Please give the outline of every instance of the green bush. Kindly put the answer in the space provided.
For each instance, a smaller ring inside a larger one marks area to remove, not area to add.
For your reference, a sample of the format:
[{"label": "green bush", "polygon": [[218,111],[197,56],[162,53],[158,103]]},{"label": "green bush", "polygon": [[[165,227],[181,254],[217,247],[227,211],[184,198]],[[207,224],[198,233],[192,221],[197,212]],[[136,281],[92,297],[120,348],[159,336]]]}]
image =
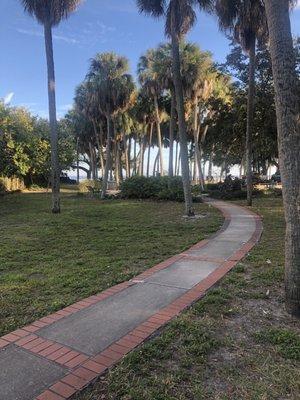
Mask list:
[{"label": "green bush", "polygon": [[[245,188],[243,188],[243,180],[239,179],[240,178],[235,178],[230,175],[226,177],[225,181],[221,183],[217,183],[213,184],[211,183],[207,185],[207,191],[210,197],[217,199],[227,200],[242,199],[247,199],[247,192]],[[253,190],[253,195],[256,196],[260,194],[260,190]]]},{"label": "green bush", "polygon": [[182,180],[180,177],[151,177],[147,178],[142,176],[135,176],[125,180],[121,185],[121,197],[129,199],[154,199],[161,200],[184,201],[184,194]]},{"label": "green bush", "polygon": [[247,197],[247,192],[244,190],[233,191],[229,192],[220,190],[211,190],[213,191],[209,191],[209,196],[216,199],[228,200],[239,199],[246,199]]},{"label": "green bush", "polygon": [[84,193],[99,192],[102,188],[102,182],[98,180],[91,180],[87,179],[82,181],[81,181],[78,186],[79,191],[80,193]]},{"label": "green bush", "polygon": [[209,191],[213,191],[221,189],[220,188],[220,183],[207,183],[206,185],[206,189]]}]

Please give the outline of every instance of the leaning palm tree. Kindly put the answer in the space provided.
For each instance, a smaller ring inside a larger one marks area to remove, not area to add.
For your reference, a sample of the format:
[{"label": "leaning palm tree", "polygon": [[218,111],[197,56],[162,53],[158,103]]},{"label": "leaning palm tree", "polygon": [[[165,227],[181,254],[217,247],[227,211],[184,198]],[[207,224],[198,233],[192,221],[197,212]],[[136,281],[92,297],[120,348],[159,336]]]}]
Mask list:
[{"label": "leaning palm tree", "polygon": [[296,71],[290,20],[289,15],[289,0],[265,0],[266,13],[268,22],[270,42],[270,51],[272,62],[276,100],[276,104],[280,165],[283,187],[283,196],[285,212],[286,226],[285,257],[285,270],[286,304],[287,310],[294,315],[300,317],[300,156],[300,121],[299,117],[300,111],[300,83]]},{"label": "leaning palm tree", "polygon": [[181,71],[181,64],[179,46],[180,42],[195,23],[196,19],[195,7],[199,6],[204,9],[208,9],[212,3],[212,0],[137,0],[137,4],[140,11],[157,18],[162,17],[166,17],[166,27],[165,31],[167,36],[171,38],[172,46],[173,70],[173,78],[176,96],[176,104],[178,116],[179,133],[181,149],[182,175],[184,189],[185,203],[185,210],[187,215],[194,215],[192,200],[188,157],[187,134],[187,130],[185,118],[184,102],[184,98]]},{"label": "leaning palm tree", "polygon": [[59,195],[60,187],[60,172],[58,154],[58,137],[57,124],[56,107],[55,84],[55,75],[53,54],[52,31],[52,27],[58,25],[62,20],[67,18],[75,10],[82,0],[20,0],[26,12],[35,17],[39,23],[43,25],[44,31],[48,76],[49,117],[51,133],[51,162],[52,172],[51,176],[52,190],[52,213],[60,213],[60,199]]},{"label": "leaning palm tree", "polygon": [[232,33],[236,42],[240,44],[244,51],[249,54],[249,68],[248,91],[247,121],[246,140],[246,154],[247,176],[247,205],[252,206],[252,193],[253,189],[252,174],[252,142],[254,119],[255,76],[256,52],[256,45],[257,39],[264,39],[267,33],[267,28],[265,12],[262,0],[216,0],[216,13],[219,19],[219,24],[222,30]]}]

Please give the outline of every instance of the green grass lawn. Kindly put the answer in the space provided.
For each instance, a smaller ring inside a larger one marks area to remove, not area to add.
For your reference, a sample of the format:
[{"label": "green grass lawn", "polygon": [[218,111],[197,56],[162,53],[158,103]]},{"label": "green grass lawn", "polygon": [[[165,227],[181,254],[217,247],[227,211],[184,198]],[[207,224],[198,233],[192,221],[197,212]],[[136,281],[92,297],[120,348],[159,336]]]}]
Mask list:
[{"label": "green grass lawn", "polygon": [[182,218],[183,204],[171,202],[109,201],[102,202],[96,199],[80,196],[70,191],[63,194],[61,215],[51,215],[50,210],[51,195],[44,193],[24,193],[0,197],[0,336],[74,302],[132,277],[159,262],[182,251],[216,231],[222,223],[223,218],[218,211],[203,204],[196,205],[197,213],[203,214],[204,218],[194,221],[186,221]]},{"label": "green grass lawn", "polygon": [[299,320],[293,319],[285,312],[283,300],[284,230],[284,222],[281,199],[275,198],[263,198],[255,201],[253,209],[264,217],[264,233],[260,243],[222,282],[219,286],[210,291],[208,295],[171,323],[158,335],[129,355],[117,366],[100,379],[96,384],[77,397],[78,400],[143,400],[283,400],[300,398],[300,327]]}]

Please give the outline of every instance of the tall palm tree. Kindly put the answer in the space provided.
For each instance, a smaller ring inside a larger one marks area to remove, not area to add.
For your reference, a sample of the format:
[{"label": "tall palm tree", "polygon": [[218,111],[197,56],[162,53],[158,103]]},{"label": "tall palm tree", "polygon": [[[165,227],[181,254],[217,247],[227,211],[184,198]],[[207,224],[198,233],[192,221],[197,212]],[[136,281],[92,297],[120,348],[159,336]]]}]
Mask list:
[{"label": "tall palm tree", "polygon": [[58,156],[58,136],[57,125],[56,106],[55,83],[55,74],[53,52],[52,31],[52,27],[58,25],[62,20],[67,18],[75,10],[82,0],[67,0],[63,1],[59,0],[20,0],[26,12],[35,17],[39,23],[43,25],[44,31],[48,76],[49,117],[51,133],[51,158],[52,174],[51,178],[52,188],[52,213],[60,213],[60,199],[59,195],[60,187],[60,172]]},{"label": "tall palm tree", "polygon": [[162,143],[161,122],[160,110],[159,103],[159,99],[161,95],[164,88],[158,78],[158,74],[154,67],[157,57],[157,53],[155,49],[149,49],[140,59],[138,66],[138,71],[139,81],[142,86],[143,90],[147,92],[153,99],[154,103],[155,114],[156,120],[156,126],[158,142],[160,162],[160,173],[162,177],[164,174],[164,168],[163,147]]},{"label": "tall palm tree", "polygon": [[262,0],[216,0],[216,14],[218,15],[220,28],[227,32],[233,33],[234,38],[249,55],[249,68],[248,91],[247,119],[246,142],[247,187],[247,205],[252,206],[252,193],[253,189],[252,174],[252,139],[253,133],[254,111],[255,83],[256,46],[257,39],[265,37],[267,30],[266,20],[264,7]]},{"label": "tall palm tree", "polygon": [[99,113],[97,97],[93,96],[93,91],[89,90],[90,88],[89,83],[85,81],[77,87],[75,91],[74,103],[74,107],[77,112],[83,114],[86,119],[90,120],[93,127],[94,138],[98,149],[98,153],[94,160],[94,171],[98,171],[97,158],[99,161],[99,166],[101,170],[103,177],[104,165],[104,161],[101,143],[102,143],[103,139],[103,133],[101,128],[103,124],[103,116]]},{"label": "tall palm tree", "polygon": [[176,104],[176,100],[175,89],[173,80],[172,63],[172,46],[168,43],[166,44],[162,44],[156,49],[155,54],[155,59],[153,65],[153,69],[155,73],[157,81],[158,81],[161,88],[170,92],[171,99],[170,104],[170,111],[169,115],[170,119],[169,128],[169,160],[168,175],[173,177],[174,173],[173,163],[174,143],[174,136],[177,125]]},{"label": "tall palm tree", "polygon": [[187,130],[185,118],[184,102],[184,98],[181,71],[181,64],[179,46],[180,42],[196,21],[195,7],[199,6],[204,9],[208,9],[212,3],[212,0],[137,0],[137,4],[140,11],[157,18],[162,17],[166,17],[166,26],[165,33],[171,39],[172,47],[173,69],[173,78],[176,96],[176,104],[178,116],[179,133],[181,149],[182,171],[182,176],[184,189],[185,203],[185,211],[187,215],[194,215],[191,192],[189,166],[188,157],[187,134]]},{"label": "tall palm tree", "polygon": [[[141,131],[140,138],[141,145],[140,148],[140,153],[139,174],[142,175],[144,169],[143,168],[144,153],[145,153],[147,142],[148,144],[147,171],[149,176],[150,150],[152,145],[153,131],[153,126],[157,119],[156,114],[157,114],[152,99],[149,97],[148,92],[145,88],[141,88],[138,94],[137,100],[132,110],[134,114],[135,121],[139,125],[138,130]],[[161,151],[160,145],[162,146],[161,140],[159,140],[159,151]]]},{"label": "tall palm tree", "polygon": [[131,103],[135,91],[135,87],[132,76],[128,72],[129,66],[128,61],[125,57],[119,56],[113,53],[97,54],[91,61],[90,70],[87,76],[88,82],[91,90],[97,98],[100,112],[105,116],[106,120],[107,137],[106,144],[106,161],[103,180],[101,197],[105,199],[107,188],[109,173],[112,167],[112,144],[114,129],[114,118],[118,113],[127,109]]},{"label": "tall palm tree", "polygon": [[269,31],[270,47],[275,88],[280,167],[283,186],[283,194],[286,223],[285,272],[286,300],[287,310],[296,316],[300,317],[300,155],[300,88],[299,77],[296,73],[294,52],[289,14],[289,0],[265,0],[265,5]]},{"label": "tall palm tree", "polygon": [[192,130],[195,148],[195,163],[197,166],[199,176],[198,179],[202,189],[204,189],[204,178],[201,163],[202,155],[200,149],[200,132],[203,109],[203,102],[211,95],[215,79],[215,75],[212,70],[213,65],[210,53],[202,52],[197,45],[188,43],[182,48],[182,72],[184,92],[188,107],[186,107],[188,110],[192,120]]}]

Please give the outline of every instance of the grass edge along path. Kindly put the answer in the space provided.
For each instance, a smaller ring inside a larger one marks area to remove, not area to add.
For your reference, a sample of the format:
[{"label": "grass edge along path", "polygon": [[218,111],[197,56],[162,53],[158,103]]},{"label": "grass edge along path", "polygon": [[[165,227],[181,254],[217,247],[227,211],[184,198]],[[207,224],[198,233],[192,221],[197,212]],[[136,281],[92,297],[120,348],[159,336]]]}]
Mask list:
[{"label": "grass edge along path", "polygon": [[183,251],[199,241],[206,238],[216,231],[222,223],[222,215],[216,210],[204,204],[196,204],[196,212],[203,217],[193,221],[186,221],[182,217],[183,207],[182,203],[166,202],[115,201],[101,201],[67,192],[62,194],[62,214],[54,217],[49,211],[50,194],[40,193],[16,194],[0,198],[0,238],[1,242],[0,265],[0,335],[6,334],[89,296],[130,279],[156,264]]},{"label": "grass edge along path", "polygon": [[[43,400],[52,396],[57,395],[63,398],[70,398],[75,389],[79,390],[78,379],[81,388],[90,381],[94,379],[92,372],[100,374],[116,362],[122,359],[124,355],[146,339],[156,330],[175,317],[183,310],[205,294],[206,290],[212,286],[232,268],[257,242],[261,233],[260,217],[252,215],[249,220],[250,213],[244,210],[239,211],[239,207],[234,206],[220,202],[215,202],[214,206],[220,209],[224,212],[227,222],[217,237],[213,237],[210,241],[205,240],[192,247],[187,254],[181,254],[142,273],[138,278],[142,279],[167,267],[186,255],[194,256],[195,252],[199,255],[199,261],[204,255],[204,260],[212,259],[217,252],[223,260],[216,264],[212,272],[205,278],[198,278],[198,284],[189,286],[184,292],[178,293],[178,297],[164,308],[160,309],[143,323],[137,326],[134,322],[133,329],[120,340],[112,344],[98,355],[87,360],[84,354],[80,355],[68,348],[63,349],[65,355],[57,360],[56,353],[54,359],[50,353],[50,360],[55,360],[72,370],[66,376],[37,397],[38,400]],[[56,321],[67,317],[71,314],[75,314],[81,310],[103,300],[108,296],[112,296],[129,286],[131,282],[124,282],[124,284],[118,285],[96,296],[92,296],[47,317],[35,322],[31,325],[2,337],[2,347],[9,347],[9,343],[14,343],[25,349],[41,355],[47,352],[43,357],[49,358],[47,347],[52,348],[53,344],[39,336],[39,329],[48,325],[53,325],[57,329]],[[244,235],[246,241],[242,246],[238,238],[233,237],[228,249],[226,243],[222,242],[223,233],[230,236],[236,232],[235,223],[239,223],[243,220],[247,231]],[[233,222],[229,229],[228,220]],[[256,220],[256,230],[253,224]],[[82,373],[86,375],[83,380]],[[73,365],[73,357],[76,362]],[[217,250],[212,250],[217,246]],[[37,332],[33,336],[32,332]]]},{"label": "grass edge along path", "polygon": [[300,332],[299,321],[291,317],[285,312],[284,305],[283,271],[284,267],[284,220],[281,198],[268,198],[255,200],[253,210],[263,217],[264,231],[261,241],[222,281],[203,298],[163,329],[160,334],[129,355],[117,366],[106,374],[96,383],[77,396],[76,400],[140,400],[184,400],[188,399],[203,400],[260,400],[298,399],[300,394]]}]

